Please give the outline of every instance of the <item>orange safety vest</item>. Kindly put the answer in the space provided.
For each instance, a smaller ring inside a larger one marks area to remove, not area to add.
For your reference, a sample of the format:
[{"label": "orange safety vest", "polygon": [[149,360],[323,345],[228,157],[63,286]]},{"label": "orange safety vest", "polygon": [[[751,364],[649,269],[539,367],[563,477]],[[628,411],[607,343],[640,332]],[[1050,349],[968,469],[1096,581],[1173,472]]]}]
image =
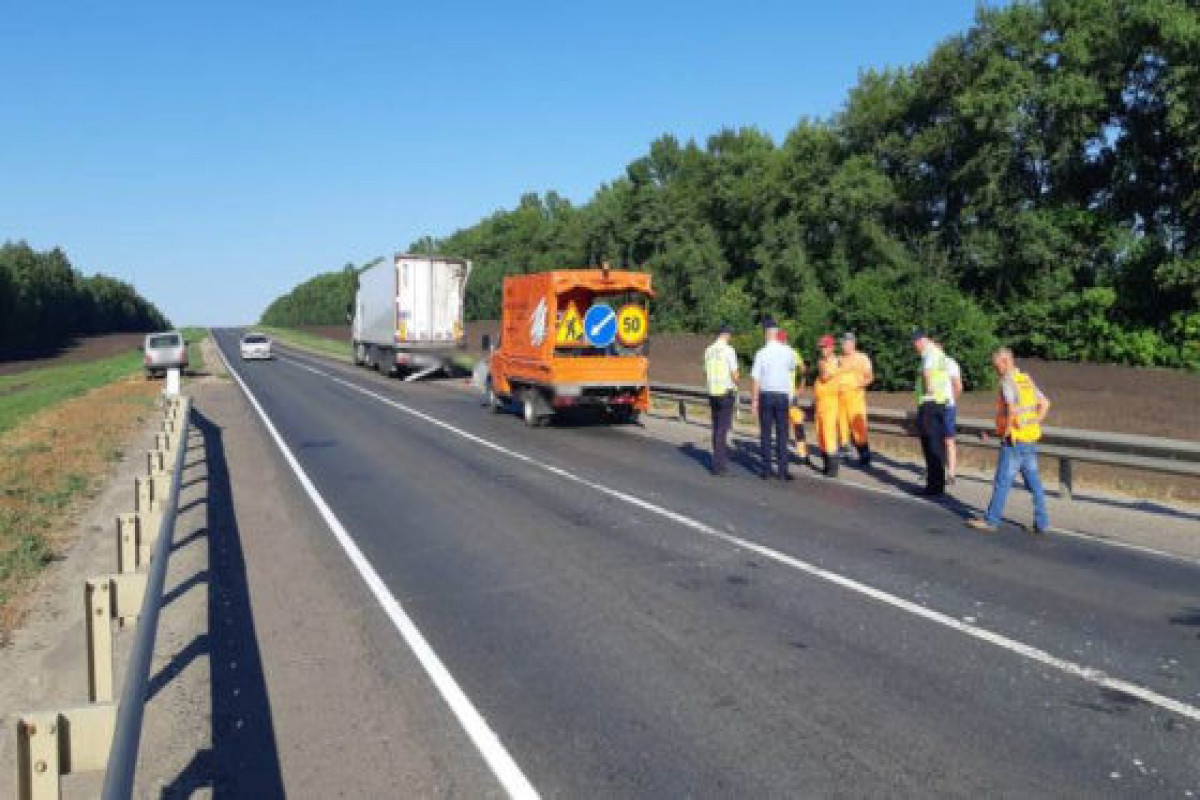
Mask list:
[{"label": "orange safety vest", "polygon": [[849,394],[856,392],[865,392],[865,383],[867,375],[871,370],[871,365],[867,356],[859,351],[850,356],[839,359],[839,387],[842,393]]},{"label": "orange safety vest", "polygon": [[998,391],[996,410],[996,430],[998,436],[1011,438],[1014,442],[1033,443],[1039,441],[1042,433],[1038,418],[1039,393],[1037,387],[1028,375],[1014,368],[1011,377],[1017,388],[1017,398],[1015,403],[1011,405],[1005,401],[1002,388]]}]

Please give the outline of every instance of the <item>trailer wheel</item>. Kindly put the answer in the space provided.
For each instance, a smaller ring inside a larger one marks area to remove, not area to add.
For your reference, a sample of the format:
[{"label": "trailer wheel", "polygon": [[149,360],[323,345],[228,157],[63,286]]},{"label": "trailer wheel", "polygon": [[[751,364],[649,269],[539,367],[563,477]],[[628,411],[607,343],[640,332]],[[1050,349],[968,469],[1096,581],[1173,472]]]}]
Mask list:
[{"label": "trailer wheel", "polygon": [[527,389],[522,394],[522,418],[526,426],[530,428],[535,428],[544,425],[547,419],[539,413],[538,406],[538,400],[536,390],[532,389]]},{"label": "trailer wheel", "polygon": [[493,413],[498,414],[502,412],[504,404],[496,393],[490,377],[488,378],[486,385],[485,403]]},{"label": "trailer wheel", "polygon": [[634,408],[626,406],[614,409],[612,413],[614,421],[618,424],[638,424],[640,417],[640,412]]}]

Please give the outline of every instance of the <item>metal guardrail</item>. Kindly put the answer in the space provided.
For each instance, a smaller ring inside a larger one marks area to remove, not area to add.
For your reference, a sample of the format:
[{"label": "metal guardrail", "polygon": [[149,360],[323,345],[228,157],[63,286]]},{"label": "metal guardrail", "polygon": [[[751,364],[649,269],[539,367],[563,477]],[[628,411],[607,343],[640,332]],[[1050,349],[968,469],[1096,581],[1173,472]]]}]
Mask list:
[{"label": "metal guardrail", "polygon": [[[90,578],[85,582],[84,597],[89,705],[20,715],[17,720],[17,799],[38,800],[60,797],[60,778],[64,775],[104,770],[103,797],[110,800],[130,798],[132,792],[145,703],[148,695],[149,675],[177,511],[191,404],[188,398],[167,398],[161,429],[155,436],[154,449],[146,453],[146,477],[135,478],[135,511],[117,517],[117,573]],[[114,701],[114,622],[118,629],[136,621],[136,631],[119,704]]]},{"label": "metal guardrail", "polygon": [[[1068,428],[1044,426],[1038,453],[1059,459],[1059,481],[1065,496],[1070,498],[1073,491],[1073,462],[1081,462],[1196,478],[1200,478],[1200,442]],[[891,409],[870,409],[868,413],[868,430],[893,435],[916,435],[916,412]],[[995,449],[999,446],[994,437],[994,421],[960,417],[955,421],[960,445]],[[652,396],[677,402],[677,417],[687,420],[686,405],[707,402],[707,392],[699,387],[665,383],[651,385]],[[737,406],[739,418],[749,406],[749,395],[740,393]],[[807,411],[811,411],[812,399],[806,398],[801,402]]]}]

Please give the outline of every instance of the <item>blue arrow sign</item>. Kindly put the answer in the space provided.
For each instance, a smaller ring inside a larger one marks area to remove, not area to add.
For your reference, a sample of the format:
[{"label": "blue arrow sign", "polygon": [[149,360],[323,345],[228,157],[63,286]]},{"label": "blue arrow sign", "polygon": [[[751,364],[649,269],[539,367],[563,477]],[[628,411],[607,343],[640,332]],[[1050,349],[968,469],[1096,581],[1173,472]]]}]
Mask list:
[{"label": "blue arrow sign", "polygon": [[617,316],[615,312],[608,304],[599,303],[589,308],[584,317],[584,331],[588,342],[595,347],[608,347],[615,339],[617,328]]}]

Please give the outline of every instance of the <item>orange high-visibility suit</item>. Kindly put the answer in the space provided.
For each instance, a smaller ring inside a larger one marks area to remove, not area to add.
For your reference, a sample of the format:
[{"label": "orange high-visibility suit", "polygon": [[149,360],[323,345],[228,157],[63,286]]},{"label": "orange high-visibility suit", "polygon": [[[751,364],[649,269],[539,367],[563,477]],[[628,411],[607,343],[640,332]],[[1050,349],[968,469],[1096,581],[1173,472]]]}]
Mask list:
[{"label": "orange high-visibility suit", "polygon": [[840,389],[841,382],[838,359],[834,357],[822,359],[818,368],[818,376],[813,385],[815,412],[815,423],[818,447],[826,457],[833,457],[838,453]]},{"label": "orange high-visibility suit", "polygon": [[866,387],[870,381],[873,371],[869,358],[860,351],[840,359],[838,382],[840,392],[839,401],[839,436],[842,444],[854,444],[860,451],[868,446],[868,428],[866,396]]}]

